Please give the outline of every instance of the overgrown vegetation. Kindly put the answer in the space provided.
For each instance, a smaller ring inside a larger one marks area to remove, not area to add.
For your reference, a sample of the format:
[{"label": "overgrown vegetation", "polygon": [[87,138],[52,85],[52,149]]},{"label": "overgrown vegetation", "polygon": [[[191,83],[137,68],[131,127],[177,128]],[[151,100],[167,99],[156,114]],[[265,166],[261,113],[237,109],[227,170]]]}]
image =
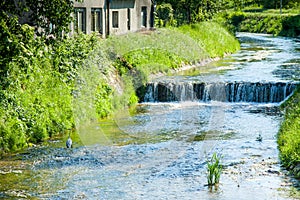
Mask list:
[{"label": "overgrown vegetation", "polygon": [[157,8],[158,17],[156,21],[156,26],[179,26],[188,23],[188,24],[195,23],[203,21],[211,20],[214,16],[225,11],[234,11],[234,12],[243,10],[259,12],[267,10],[272,9],[272,11],[277,10],[277,12],[280,12],[280,8],[285,9],[289,9],[290,14],[290,9],[294,9],[296,13],[293,14],[299,14],[300,0],[281,0],[283,1],[275,0],[205,0],[201,1],[197,0],[157,0],[158,5]]},{"label": "overgrown vegetation", "polygon": [[[9,16],[15,18],[22,24],[28,24],[36,28],[35,33],[38,35],[48,35],[52,34],[56,37],[63,37],[62,31],[68,32],[70,24],[72,20],[73,7],[74,1],[70,0],[45,0],[37,2],[36,0],[10,0],[8,1],[0,1],[0,9],[1,15]],[[77,1],[83,1],[81,0],[74,0]]]},{"label": "overgrown vegetation", "polygon": [[259,33],[266,33],[270,34],[295,37],[300,35],[300,17],[299,13],[300,1],[298,0],[287,1],[283,0],[280,6],[280,1],[254,0],[207,0],[203,1],[187,0],[176,1],[174,0],[160,0],[157,10],[156,26],[160,27],[179,26],[189,23],[196,23],[202,21],[216,21],[224,26],[233,33],[237,31]]},{"label": "overgrown vegetation", "polygon": [[285,117],[284,121],[281,125],[280,130],[278,134],[278,142],[280,153],[280,157],[283,164],[286,168],[290,170],[295,177],[300,178],[300,139],[299,135],[300,125],[300,90],[299,87],[294,94],[283,106],[285,109]]},{"label": "overgrown vegetation", "polygon": [[[33,29],[26,25],[19,25],[14,18],[1,18],[1,25],[0,23],[2,45],[1,54],[1,81],[0,102],[1,106],[0,113],[1,117],[0,126],[0,148],[5,151],[19,149],[31,143],[35,143],[40,142],[47,138],[74,127],[72,100],[72,92],[76,90],[74,83],[77,76],[77,69],[80,68],[92,49],[97,45],[97,39],[93,36],[87,36],[81,35],[75,38],[53,41],[38,37],[34,37]],[[8,24],[14,24],[10,27],[6,26]]]},{"label": "overgrown vegetation", "polygon": [[251,13],[239,11],[235,12],[224,12],[220,14],[214,19],[222,24],[228,28],[232,32],[236,32],[238,31],[243,32],[262,33],[285,36],[295,37],[300,35],[300,15],[291,14],[279,15],[281,14],[264,13],[260,12],[256,13]]},{"label": "overgrown vegetation", "polygon": [[220,156],[219,156],[215,153],[214,153],[210,160],[207,163],[207,176],[208,186],[212,186],[218,184],[219,184],[220,178],[222,171],[222,166],[220,162]]},{"label": "overgrown vegetation", "polygon": [[239,48],[239,43],[236,39],[217,23],[202,22],[197,24],[183,26],[176,28],[163,28],[153,32],[144,32],[136,34],[129,34],[124,36],[112,37],[108,40],[109,45],[116,54],[116,58],[115,66],[121,75],[126,76],[131,79],[138,96],[142,100],[146,83],[150,74],[161,72],[164,73],[187,64],[194,64],[204,59],[215,57],[222,57],[228,53],[236,52]]},{"label": "overgrown vegetation", "polygon": [[[38,143],[63,132],[72,130],[89,120],[93,120],[107,116],[117,109],[134,104],[138,101],[136,91],[146,83],[150,74],[160,72],[164,72],[188,64],[192,64],[209,57],[221,56],[238,49],[239,45],[235,38],[220,29],[223,29],[215,24],[199,24],[180,28],[162,29],[152,32],[130,34],[122,36],[114,36],[105,40],[99,38],[94,35],[77,35],[73,37],[62,39],[34,36],[34,29],[27,25],[20,25],[15,18],[6,16],[0,19],[1,39],[1,78],[0,105],[0,149],[6,151],[21,149],[33,143]],[[215,52],[216,46],[224,45],[228,47],[219,52]],[[198,31],[202,28],[206,28],[206,31]],[[213,36],[208,40],[208,35]]]},{"label": "overgrown vegetation", "polygon": [[239,44],[235,38],[227,31],[221,26],[217,23],[207,22],[204,22],[196,24],[182,26],[178,28],[179,30],[187,35],[188,35],[196,41],[199,46],[203,48],[204,52],[210,57],[222,57],[226,55],[227,53],[231,53],[237,51],[239,48]]}]

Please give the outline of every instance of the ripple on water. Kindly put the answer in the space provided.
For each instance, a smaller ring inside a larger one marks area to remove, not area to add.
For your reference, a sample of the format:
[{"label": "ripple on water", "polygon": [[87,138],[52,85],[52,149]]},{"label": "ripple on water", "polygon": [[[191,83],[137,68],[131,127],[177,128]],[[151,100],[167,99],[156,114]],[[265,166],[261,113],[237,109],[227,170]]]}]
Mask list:
[{"label": "ripple on water", "polygon": [[[159,103],[140,104],[138,113],[103,122],[103,126],[94,124],[92,133],[95,137],[101,133],[109,141],[101,145],[94,141],[93,145],[81,146],[71,149],[61,148],[66,144],[53,144],[48,147],[34,148],[26,153],[19,154],[15,160],[0,161],[0,198],[16,199],[25,198],[56,199],[186,199],[254,199],[290,199],[286,190],[290,189],[291,182],[280,167],[276,139],[276,135],[282,119],[282,115],[276,104],[221,103],[217,102],[201,103],[195,102]],[[195,79],[203,80],[258,81],[266,80],[271,81],[285,80],[285,78],[274,75],[274,71],[284,65],[283,69],[292,68],[293,64],[299,61],[293,59],[299,57],[299,52],[293,41],[283,38],[273,38],[265,35],[239,34],[239,38],[242,42],[242,50],[220,62],[207,67],[208,71],[214,68],[227,69],[221,73],[207,74],[206,77],[197,75],[197,70],[192,71],[192,75],[185,74],[175,77],[188,80]],[[214,152],[221,154],[221,162],[224,167],[219,187],[207,188],[206,171],[207,161]],[[258,135],[262,137],[261,141],[257,141]],[[23,173],[16,173],[19,169]]]}]

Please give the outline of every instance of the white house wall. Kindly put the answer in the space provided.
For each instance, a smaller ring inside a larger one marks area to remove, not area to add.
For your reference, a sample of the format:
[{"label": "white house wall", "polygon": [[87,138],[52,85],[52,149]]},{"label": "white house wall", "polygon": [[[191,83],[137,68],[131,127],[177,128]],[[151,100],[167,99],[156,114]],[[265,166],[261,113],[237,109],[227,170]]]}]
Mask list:
[{"label": "white house wall", "polygon": [[[144,28],[150,28],[150,20],[151,4],[151,0],[111,0],[109,12],[109,34],[114,34],[118,35],[120,34],[124,34],[128,32],[134,32],[140,30]],[[86,32],[87,34],[91,33],[91,19],[92,21],[91,10],[93,8],[102,8],[102,23],[103,37],[106,37],[107,29],[106,19],[107,15],[107,9],[106,0],[84,0],[82,3],[74,2],[74,8],[86,8]],[[141,12],[143,6],[147,7],[147,22],[146,27],[142,27]],[[113,28],[113,11],[118,11],[119,15],[119,24],[118,28]],[[130,9],[130,15],[131,13],[130,19],[131,21],[130,26],[130,30],[128,30],[127,20],[127,16],[128,8]],[[71,24],[72,33],[74,33],[74,24]]]}]

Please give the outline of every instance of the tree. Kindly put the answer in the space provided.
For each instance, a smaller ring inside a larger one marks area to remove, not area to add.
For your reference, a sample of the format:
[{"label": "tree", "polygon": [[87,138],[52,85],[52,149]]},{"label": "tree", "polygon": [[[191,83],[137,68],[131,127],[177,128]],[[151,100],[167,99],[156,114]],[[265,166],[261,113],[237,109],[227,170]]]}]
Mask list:
[{"label": "tree", "polygon": [[18,18],[19,23],[26,23],[36,27],[36,34],[41,35],[48,35],[52,34],[56,36],[60,36],[63,31],[69,31],[69,25],[73,19],[72,14],[74,10],[73,4],[73,0],[10,0],[6,1],[3,1],[0,3],[1,9],[7,16],[14,17]]},{"label": "tree", "polygon": [[231,0],[159,0],[157,1],[158,5],[166,3],[170,4],[171,6],[174,10],[174,17],[179,23],[177,24],[188,23],[193,23],[199,21],[204,21],[211,18],[213,15],[223,9],[227,8],[229,4],[229,1],[233,1]]}]

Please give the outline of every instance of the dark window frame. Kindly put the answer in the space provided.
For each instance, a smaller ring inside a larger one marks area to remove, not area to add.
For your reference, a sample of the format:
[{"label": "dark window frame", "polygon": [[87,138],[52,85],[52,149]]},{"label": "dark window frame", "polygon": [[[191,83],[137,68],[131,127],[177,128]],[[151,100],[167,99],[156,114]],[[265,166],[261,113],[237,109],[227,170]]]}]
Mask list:
[{"label": "dark window frame", "polygon": [[115,28],[119,28],[119,11],[112,11],[112,27]]},{"label": "dark window frame", "polygon": [[[74,28],[77,33],[81,32],[86,33],[86,8],[75,8],[75,24]],[[80,18],[81,15],[81,20]]]},{"label": "dark window frame", "polygon": [[91,31],[93,32],[97,32],[101,34],[103,34],[103,21],[102,12],[102,8],[91,8]]},{"label": "dark window frame", "polygon": [[142,6],[141,9],[141,27],[142,27],[146,28],[147,26],[147,7],[146,6]]}]

